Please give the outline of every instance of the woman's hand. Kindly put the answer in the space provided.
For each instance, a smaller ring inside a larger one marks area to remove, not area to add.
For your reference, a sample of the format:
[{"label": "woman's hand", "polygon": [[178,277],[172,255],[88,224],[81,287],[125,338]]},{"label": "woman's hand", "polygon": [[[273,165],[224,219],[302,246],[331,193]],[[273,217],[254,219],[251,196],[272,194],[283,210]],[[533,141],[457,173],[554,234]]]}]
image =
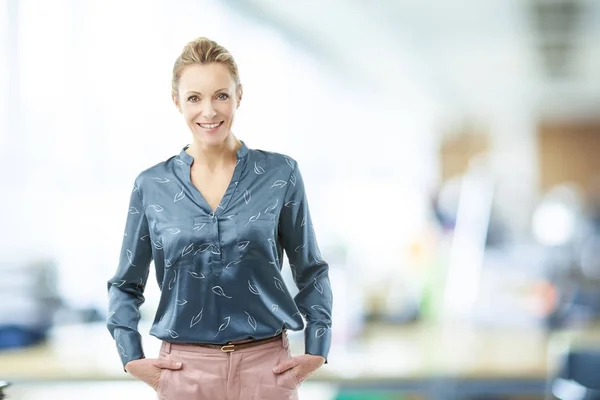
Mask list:
[{"label": "woman's hand", "polygon": [[171,360],[161,359],[152,359],[145,358],[129,361],[125,366],[125,370],[133,376],[151,386],[154,390],[158,390],[159,381],[162,369],[167,369],[176,370],[181,369],[182,363]]},{"label": "woman's hand", "polygon": [[273,372],[278,374],[286,371],[289,369],[293,369],[297,379],[301,383],[305,380],[324,364],[325,358],[321,356],[306,354],[301,355],[290,358],[276,366],[273,370]]}]

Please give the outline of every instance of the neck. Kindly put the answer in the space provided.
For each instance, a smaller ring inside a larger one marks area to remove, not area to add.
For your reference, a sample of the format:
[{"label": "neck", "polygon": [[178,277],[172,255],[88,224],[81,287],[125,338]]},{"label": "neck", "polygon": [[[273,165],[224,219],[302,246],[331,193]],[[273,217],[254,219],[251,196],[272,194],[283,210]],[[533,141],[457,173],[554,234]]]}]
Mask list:
[{"label": "neck", "polygon": [[194,164],[204,166],[210,169],[219,168],[236,161],[236,154],[241,145],[241,143],[231,132],[223,143],[216,145],[206,145],[196,140],[195,139],[185,151],[194,158]]}]

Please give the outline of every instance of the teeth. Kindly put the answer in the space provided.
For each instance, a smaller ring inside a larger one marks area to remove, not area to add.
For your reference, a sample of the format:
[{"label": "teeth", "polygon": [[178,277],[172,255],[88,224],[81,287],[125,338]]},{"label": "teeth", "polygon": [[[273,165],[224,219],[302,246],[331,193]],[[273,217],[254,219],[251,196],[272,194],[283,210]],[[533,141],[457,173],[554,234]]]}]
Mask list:
[{"label": "teeth", "polygon": [[202,128],[209,129],[213,129],[219,126],[222,123],[218,122],[220,123],[208,124],[199,124]]}]

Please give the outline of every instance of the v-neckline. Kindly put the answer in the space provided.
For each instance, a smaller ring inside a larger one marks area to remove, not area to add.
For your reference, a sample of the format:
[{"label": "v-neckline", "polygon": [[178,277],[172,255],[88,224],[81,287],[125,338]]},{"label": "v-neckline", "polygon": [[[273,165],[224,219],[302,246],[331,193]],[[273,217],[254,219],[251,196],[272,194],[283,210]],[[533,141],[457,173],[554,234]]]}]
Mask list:
[{"label": "v-neckline", "polygon": [[212,208],[202,193],[193,183],[191,179],[191,167],[194,161],[193,157],[185,151],[189,146],[188,144],[183,148],[178,157],[187,165],[184,169],[186,182],[192,187],[191,191],[202,209],[208,216],[215,217],[221,214],[227,207],[238,185],[239,178],[242,172],[245,163],[243,162],[248,151],[247,147],[243,141],[240,141],[242,145],[237,151],[236,154],[237,161],[231,178],[226,190],[215,209]]}]

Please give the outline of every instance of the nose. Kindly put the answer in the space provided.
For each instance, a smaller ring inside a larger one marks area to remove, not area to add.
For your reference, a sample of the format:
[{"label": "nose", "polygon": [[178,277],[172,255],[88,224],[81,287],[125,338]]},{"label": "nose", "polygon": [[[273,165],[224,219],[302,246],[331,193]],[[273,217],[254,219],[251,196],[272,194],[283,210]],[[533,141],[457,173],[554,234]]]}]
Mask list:
[{"label": "nose", "polygon": [[202,112],[203,116],[208,119],[213,118],[216,114],[216,112],[211,101],[205,101],[203,105]]}]

